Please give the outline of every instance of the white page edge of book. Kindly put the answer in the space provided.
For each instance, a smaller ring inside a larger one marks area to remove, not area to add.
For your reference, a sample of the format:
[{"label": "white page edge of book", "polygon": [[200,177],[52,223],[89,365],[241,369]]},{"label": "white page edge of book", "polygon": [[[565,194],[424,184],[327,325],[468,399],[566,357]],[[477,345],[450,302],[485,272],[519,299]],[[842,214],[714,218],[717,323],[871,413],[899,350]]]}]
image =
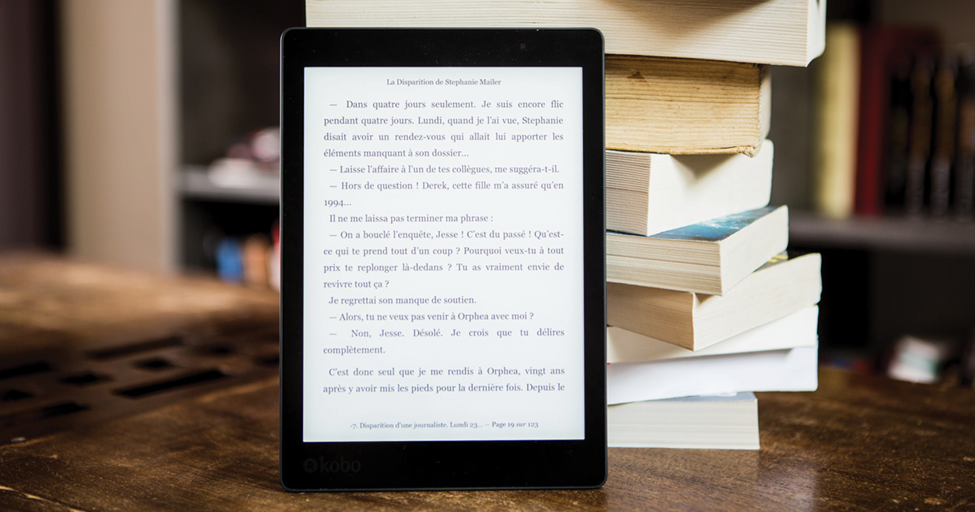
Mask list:
[{"label": "white page edge of book", "polygon": [[729,396],[697,396],[645,401],[613,405],[608,407],[608,446],[618,448],[731,449],[760,450],[757,397],[751,392],[742,392]]}]

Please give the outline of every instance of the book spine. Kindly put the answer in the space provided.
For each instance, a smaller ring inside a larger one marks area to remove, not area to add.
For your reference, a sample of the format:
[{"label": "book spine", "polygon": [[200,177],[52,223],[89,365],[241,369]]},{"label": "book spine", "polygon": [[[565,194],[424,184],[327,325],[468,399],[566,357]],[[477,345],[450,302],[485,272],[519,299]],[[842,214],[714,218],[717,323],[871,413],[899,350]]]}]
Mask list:
[{"label": "book spine", "polygon": [[859,127],[858,140],[858,156],[855,199],[855,212],[860,215],[878,215],[883,209],[876,196],[881,164],[880,157],[883,146],[881,136],[885,122],[885,109],[888,99],[888,90],[885,83],[884,54],[881,44],[882,40],[876,30],[867,29],[861,42],[861,67]]},{"label": "book spine", "polygon": [[973,216],[973,203],[975,203],[975,54],[964,56],[958,72],[957,88],[958,100],[958,121],[954,194],[954,215],[961,220],[970,220]]},{"label": "book spine", "polygon": [[937,217],[943,217],[948,214],[950,196],[951,166],[955,153],[956,119],[958,102],[955,85],[957,73],[955,57],[949,53],[942,58],[934,79],[934,92],[936,103],[936,121],[934,135],[934,150],[931,167],[931,189],[930,196],[931,214]]},{"label": "book spine", "polygon": [[852,24],[828,24],[826,32],[827,48],[820,60],[821,72],[818,77],[816,91],[817,102],[819,106],[816,112],[816,142],[814,158],[815,193],[814,198],[816,210],[830,218],[847,218],[853,213],[855,199],[854,194],[856,166],[856,139],[860,64],[859,60],[860,34],[858,27]]},{"label": "book spine", "polygon": [[933,107],[930,91],[933,68],[933,62],[928,57],[920,57],[916,63],[911,79],[911,85],[913,102],[905,194],[905,207],[908,214],[914,216],[920,215],[924,209],[925,169],[930,150],[931,142]]},{"label": "book spine", "polygon": [[902,212],[904,208],[908,155],[908,146],[910,135],[911,94],[910,85],[912,62],[910,58],[898,58],[891,63],[891,99],[889,133],[889,149],[887,155],[887,174],[885,186],[885,210],[892,212]]}]

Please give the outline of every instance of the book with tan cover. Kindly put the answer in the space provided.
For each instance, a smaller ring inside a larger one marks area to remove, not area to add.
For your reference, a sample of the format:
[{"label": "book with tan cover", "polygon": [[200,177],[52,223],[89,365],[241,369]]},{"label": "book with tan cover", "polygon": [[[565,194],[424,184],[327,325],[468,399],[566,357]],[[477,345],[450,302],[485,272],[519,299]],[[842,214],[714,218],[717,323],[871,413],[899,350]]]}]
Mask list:
[{"label": "book with tan cover", "polygon": [[770,131],[771,83],[769,66],[765,65],[712,61],[607,55],[605,63],[606,87],[606,147],[610,149],[678,154],[744,153],[753,157]]}]

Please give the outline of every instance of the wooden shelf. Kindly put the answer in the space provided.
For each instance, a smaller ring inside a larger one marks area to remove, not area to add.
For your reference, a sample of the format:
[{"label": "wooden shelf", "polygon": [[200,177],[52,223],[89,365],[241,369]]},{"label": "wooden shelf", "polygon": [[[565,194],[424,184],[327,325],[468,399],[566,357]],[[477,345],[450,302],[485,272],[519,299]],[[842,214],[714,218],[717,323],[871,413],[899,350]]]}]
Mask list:
[{"label": "wooden shelf", "polygon": [[823,218],[811,212],[791,211],[790,216],[790,244],[819,247],[935,253],[964,254],[975,255],[975,222],[963,222],[951,220],[938,220],[927,218],[911,218],[896,216],[868,217],[856,217],[838,220]]},{"label": "wooden shelf", "polygon": [[206,167],[200,166],[186,166],[181,173],[180,180],[180,190],[183,197],[188,198],[205,200],[254,204],[278,204],[280,195],[280,183],[278,178],[272,175],[255,177],[232,186],[215,182],[208,173]]}]

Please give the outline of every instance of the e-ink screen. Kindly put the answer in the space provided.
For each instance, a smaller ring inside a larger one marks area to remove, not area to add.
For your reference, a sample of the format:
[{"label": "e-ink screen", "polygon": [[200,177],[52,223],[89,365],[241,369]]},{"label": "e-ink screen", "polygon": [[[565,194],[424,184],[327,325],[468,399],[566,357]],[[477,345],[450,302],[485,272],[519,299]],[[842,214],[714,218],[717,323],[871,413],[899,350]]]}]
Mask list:
[{"label": "e-ink screen", "polygon": [[584,438],[583,161],[582,69],[577,67],[478,67],[440,68],[308,67],[304,71],[303,440],[309,442],[479,440],[578,440]]}]

